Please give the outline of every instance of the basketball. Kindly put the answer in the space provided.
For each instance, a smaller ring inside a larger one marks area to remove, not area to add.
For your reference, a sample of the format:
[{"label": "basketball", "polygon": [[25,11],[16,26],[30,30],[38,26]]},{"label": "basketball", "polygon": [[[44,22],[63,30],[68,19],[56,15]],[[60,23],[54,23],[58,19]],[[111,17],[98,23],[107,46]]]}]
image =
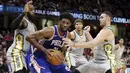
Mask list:
[{"label": "basketball", "polygon": [[58,50],[53,49],[49,49],[48,51],[49,55],[46,55],[47,59],[48,62],[53,65],[58,65],[62,64],[64,60],[64,56],[62,52]]}]

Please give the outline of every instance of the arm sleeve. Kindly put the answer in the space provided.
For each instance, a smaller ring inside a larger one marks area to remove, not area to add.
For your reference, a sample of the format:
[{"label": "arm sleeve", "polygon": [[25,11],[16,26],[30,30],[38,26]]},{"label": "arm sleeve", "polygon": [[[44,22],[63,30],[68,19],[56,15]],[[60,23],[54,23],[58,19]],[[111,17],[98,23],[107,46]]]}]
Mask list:
[{"label": "arm sleeve", "polygon": [[20,23],[25,15],[27,13],[24,12],[20,14],[11,24],[11,28],[15,30],[16,29],[19,27]]}]

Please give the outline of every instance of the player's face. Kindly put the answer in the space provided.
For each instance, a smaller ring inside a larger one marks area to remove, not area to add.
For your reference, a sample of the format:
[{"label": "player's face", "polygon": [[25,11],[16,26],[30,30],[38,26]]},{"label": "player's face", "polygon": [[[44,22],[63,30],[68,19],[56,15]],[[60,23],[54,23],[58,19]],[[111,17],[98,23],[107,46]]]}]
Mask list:
[{"label": "player's face", "polygon": [[34,16],[34,6],[32,5],[31,4],[29,8],[30,10],[29,12],[31,16]]},{"label": "player's face", "polygon": [[60,22],[60,27],[62,31],[66,31],[70,28],[71,24],[70,20],[69,20],[65,18],[63,18]]},{"label": "player's face", "polygon": [[35,16],[34,13],[34,7],[35,6],[31,5],[29,7],[29,13],[28,11],[27,15],[29,19],[29,20],[33,20]]},{"label": "player's face", "polygon": [[83,26],[82,22],[76,22],[75,25],[75,29],[79,31],[82,30]]},{"label": "player's face", "polygon": [[100,20],[100,26],[103,27],[106,25],[107,15],[105,14],[101,14],[100,17],[99,22]]},{"label": "player's face", "polygon": [[124,42],[123,38],[122,40],[121,38],[119,41],[120,44],[123,44]]}]

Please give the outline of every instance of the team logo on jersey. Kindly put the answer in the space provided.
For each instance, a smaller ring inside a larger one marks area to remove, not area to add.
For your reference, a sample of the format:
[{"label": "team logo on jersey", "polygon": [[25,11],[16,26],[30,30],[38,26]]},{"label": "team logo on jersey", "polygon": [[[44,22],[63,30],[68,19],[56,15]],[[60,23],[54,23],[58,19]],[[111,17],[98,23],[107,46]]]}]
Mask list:
[{"label": "team logo on jersey", "polygon": [[58,40],[52,40],[51,46],[52,45],[62,47],[62,41]]}]

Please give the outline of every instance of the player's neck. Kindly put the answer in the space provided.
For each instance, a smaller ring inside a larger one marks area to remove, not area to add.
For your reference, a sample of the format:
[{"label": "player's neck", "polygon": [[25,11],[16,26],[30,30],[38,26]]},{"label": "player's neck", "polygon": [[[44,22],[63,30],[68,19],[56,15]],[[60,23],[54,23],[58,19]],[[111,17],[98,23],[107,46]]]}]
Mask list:
[{"label": "player's neck", "polygon": [[28,21],[29,19],[26,14],[25,17]]},{"label": "player's neck", "polygon": [[28,21],[32,23],[31,19],[30,21],[29,19],[26,14],[25,17]]},{"label": "player's neck", "polygon": [[110,26],[110,24],[103,27],[104,28],[110,27]]},{"label": "player's neck", "polygon": [[78,35],[82,35],[83,34],[83,30],[79,30],[75,29],[75,30]]},{"label": "player's neck", "polygon": [[57,25],[58,32],[60,36],[65,35],[63,34],[66,33],[61,30],[59,25]]},{"label": "player's neck", "polygon": [[119,42],[120,47],[124,46],[122,45],[124,44],[120,44]]}]

